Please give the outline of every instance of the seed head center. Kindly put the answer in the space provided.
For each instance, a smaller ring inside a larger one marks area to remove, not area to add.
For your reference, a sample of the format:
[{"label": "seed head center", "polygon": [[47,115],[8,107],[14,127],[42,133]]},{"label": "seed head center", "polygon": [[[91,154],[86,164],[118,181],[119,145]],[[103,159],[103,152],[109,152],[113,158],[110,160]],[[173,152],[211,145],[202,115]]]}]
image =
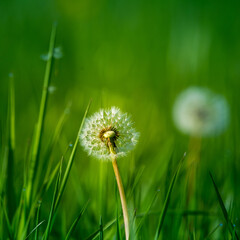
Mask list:
[{"label": "seed head center", "polygon": [[110,138],[111,139],[115,137],[116,135],[116,133],[115,132],[111,130],[112,131],[106,131],[103,135],[103,136],[105,139]]},{"label": "seed head center", "polygon": [[116,128],[112,126],[108,126],[108,127],[102,129],[99,134],[99,139],[100,137],[101,141],[105,142],[108,148],[111,146],[114,148],[112,149],[116,149],[117,145],[116,147],[116,141],[119,137],[120,135]]}]

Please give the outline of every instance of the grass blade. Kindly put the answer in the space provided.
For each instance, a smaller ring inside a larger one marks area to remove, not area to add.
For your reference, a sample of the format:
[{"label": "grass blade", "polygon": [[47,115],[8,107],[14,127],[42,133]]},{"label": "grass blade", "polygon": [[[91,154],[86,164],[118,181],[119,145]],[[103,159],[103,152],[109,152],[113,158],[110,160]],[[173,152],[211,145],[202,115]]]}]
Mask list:
[{"label": "grass blade", "polygon": [[146,211],[143,216],[143,217],[140,222],[137,228],[136,233],[137,234],[141,228],[144,222],[146,217],[149,213],[152,206],[156,199],[159,192],[158,190],[154,195],[154,196]]},{"label": "grass blade", "polygon": [[[100,232],[100,229],[97,230],[88,237],[87,236],[86,240],[91,240],[95,239],[99,236]],[[106,224],[103,228],[103,232],[112,226],[116,221],[116,219],[113,220]]]},{"label": "grass blade", "polygon": [[1,202],[0,204],[3,210],[4,215],[7,227],[8,234],[10,239],[13,239],[13,233],[9,218],[7,212],[6,208],[3,203],[3,201],[1,198]]},{"label": "grass blade", "polygon": [[91,101],[90,101],[87,107],[81,123],[80,126],[75,142],[70,156],[68,162],[63,178],[62,183],[61,182],[59,193],[56,201],[55,208],[57,208],[59,204],[61,198],[67,182],[70,172],[73,162],[77,147],[79,140],[79,136],[80,134],[84,123],[88,112],[91,104]]},{"label": "grass blade", "polygon": [[229,217],[226,209],[220,194],[216,184],[210,171],[209,173],[214,186],[216,194],[217,194],[218,201],[220,205],[222,212],[228,227],[230,233],[233,239],[239,240],[238,236],[231,221]]},{"label": "grass blade", "polygon": [[80,212],[78,216],[73,223],[70,228],[65,239],[65,240],[69,240],[70,237],[72,233],[75,229],[79,221],[86,209],[88,205],[89,201],[88,201],[85,205]]},{"label": "grass blade", "polygon": [[122,240],[121,231],[119,217],[119,213],[118,204],[120,203],[117,203],[117,219],[116,217],[117,221],[116,223],[117,227],[117,231],[116,236],[117,234],[117,240]]},{"label": "grass blade", "polygon": [[[43,185],[42,187],[41,184],[38,183],[42,183],[42,179],[48,179],[52,169],[53,162],[53,158],[51,158],[51,154],[55,146],[59,140],[60,135],[62,131],[62,129],[68,115],[69,108],[69,104],[68,104],[61,116],[57,124],[54,132],[47,145],[47,149],[45,154],[44,155],[44,156],[39,163],[38,167],[41,169],[47,169],[44,171],[38,171],[37,174],[36,179],[35,186],[41,186],[41,189],[43,189]],[[39,191],[38,187],[35,187],[33,196],[39,195]],[[46,180],[43,181],[46,182]]]},{"label": "grass blade", "polygon": [[222,224],[218,224],[205,238],[203,239],[209,239],[217,230],[221,225],[222,227]]},{"label": "grass blade", "polygon": [[160,216],[158,225],[154,240],[155,239],[156,240],[159,238],[160,234],[163,224],[166,214],[169,204],[172,191],[176,180],[179,172],[181,168],[184,158],[185,160],[186,153],[184,153],[184,155],[178,166],[176,171],[171,181],[170,185],[168,189],[167,195],[163,206],[163,209]]},{"label": "grass blade", "polygon": [[[25,239],[25,240],[28,239],[31,234],[35,231],[35,237],[37,236],[36,233],[38,229],[38,227],[44,223],[46,221],[44,220],[40,222],[40,224],[39,222],[35,228],[34,226],[34,229],[29,233]],[[35,238],[35,239],[36,239],[37,238]]]},{"label": "grass blade", "polygon": [[50,82],[51,74],[52,70],[53,56],[55,43],[56,33],[56,24],[54,24],[52,28],[52,29],[49,46],[49,56],[46,67],[43,86],[41,101],[40,106],[38,119],[34,136],[32,149],[31,160],[29,176],[27,190],[27,200],[29,204],[29,202],[32,195],[32,187],[35,174],[36,176],[36,171],[38,163],[38,158],[40,150],[40,146],[43,129],[45,117],[46,108],[48,96],[48,89]]},{"label": "grass blade", "polygon": [[15,203],[16,196],[15,198],[14,183],[14,175],[13,177],[14,169],[14,162],[15,142],[15,96],[14,83],[13,74],[9,74],[10,81],[9,92],[8,114],[8,125],[7,123],[8,129],[8,153],[7,174],[6,188],[7,200],[7,208],[9,216],[10,222],[12,219],[14,214],[16,202]]},{"label": "grass blade", "polygon": [[58,192],[59,190],[59,186],[61,178],[61,166],[60,164],[59,172],[56,183],[54,193],[51,207],[49,216],[48,221],[48,223],[45,231],[44,238],[46,240],[48,239],[52,224],[52,221],[54,213],[55,208],[54,207],[56,203],[57,199]]},{"label": "grass blade", "polygon": [[102,218],[100,215],[100,222],[99,235],[99,240],[103,240],[103,227]]},{"label": "grass blade", "polygon": [[38,205],[36,217],[36,227],[37,225],[34,237],[34,240],[38,240],[38,226],[40,226],[39,223],[40,212],[41,202],[39,202]]}]

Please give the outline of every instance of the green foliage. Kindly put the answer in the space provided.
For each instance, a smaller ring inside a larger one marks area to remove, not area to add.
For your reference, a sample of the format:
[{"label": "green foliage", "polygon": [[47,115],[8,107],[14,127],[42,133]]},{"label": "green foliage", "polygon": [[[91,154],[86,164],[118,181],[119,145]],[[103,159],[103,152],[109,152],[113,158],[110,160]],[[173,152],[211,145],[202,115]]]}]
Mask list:
[{"label": "green foliage", "polygon": [[[136,150],[118,162],[127,199],[130,222],[131,239],[197,239],[239,239],[240,190],[240,159],[239,56],[239,6],[239,2],[199,1],[129,1],[36,1],[31,3],[26,1],[4,1],[0,2],[1,53],[2,59],[0,67],[0,239],[28,240],[79,239],[124,239],[124,227],[118,193],[114,193],[115,180],[111,164],[107,162],[100,162],[88,156],[79,145],[79,135],[88,113],[93,113],[103,107],[117,106],[132,115],[137,130],[141,135]],[[196,144],[193,139],[180,133],[172,123],[172,107],[175,99],[181,91],[192,85],[207,87],[225,97],[230,105],[231,119],[228,129],[218,136],[201,139],[201,146],[196,154],[199,161],[196,166],[185,164],[175,170],[180,158],[184,152],[190,153]],[[188,173],[196,169],[194,188],[189,200],[188,188],[191,184]],[[51,33],[52,21],[58,18],[58,29],[54,23]],[[40,61],[39,56],[47,50],[48,54]],[[208,177],[209,170],[216,177]]]}]

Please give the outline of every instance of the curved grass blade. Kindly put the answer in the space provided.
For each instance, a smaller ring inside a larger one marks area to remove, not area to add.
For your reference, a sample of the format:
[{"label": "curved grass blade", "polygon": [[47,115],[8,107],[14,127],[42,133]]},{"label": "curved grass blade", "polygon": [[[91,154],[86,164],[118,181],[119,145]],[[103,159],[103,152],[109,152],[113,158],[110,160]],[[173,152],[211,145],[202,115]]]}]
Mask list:
[{"label": "curved grass blade", "polygon": [[221,225],[222,227],[222,224],[218,224],[205,238],[203,239],[209,239],[213,234],[213,232],[214,234]]},{"label": "curved grass blade", "polygon": [[158,225],[154,240],[155,239],[156,240],[159,238],[160,234],[163,224],[167,211],[169,204],[172,191],[176,180],[179,172],[181,168],[184,158],[185,160],[186,153],[184,153],[184,155],[178,166],[176,171],[171,181],[170,185],[168,189],[167,195],[163,206],[163,209],[160,216]]},{"label": "curved grass blade", "polygon": [[77,147],[79,140],[79,136],[82,130],[82,128],[86,118],[88,112],[91,104],[91,101],[90,101],[87,107],[81,123],[80,126],[75,142],[70,156],[68,161],[66,169],[61,183],[60,188],[57,199],[55,205],[55,210],[58,207],[59,203],[66,185],[69,175],[73,162]]},{"label": "curved grass blade", "polygon": [[47,101],[48,97],[48,89],[50,82],[51,75],[53,62],[53,55],[55,43],[56,35],[56,24],[54,24],[52,28],[52,29],[49,46],[49,56],[46,67],[42,93],[40,106],[38,120],[36,126],[33,142],[31,157],[29,176],[27,188],[27,202],[29,203],[31,199],[30,199],[32,195],[32,187],[34,179],[35,174],[36,176],[36,171],[38,163],[38,158],[40,150],[40,146],[43,129],[45,117]]},{"label": "curved grass blade", "polygon": [[[35,228],[34,226],[34,229],[29,233],[25,239],[25,240],[29,238],[32,233],[34,233],[35,230],[35,234],[37,231],[39,226],[43,224],[45,221],[44,219],[42,222],[41,220],[40,224],[39,222]],[[35,240],[36,238],[36,234],[35,235]]]},{"label": "curved grass blade", "polygon": [[[61,133],[62,131],[62,129],[67,118],[70,106],[70,103],[69,103],[62,114],[56,126],[56,128],[52,137],[51,138],[47,148],[46,153],[44,158],[48,161],[50,158],[52,151],[54,147],[58,141]],[[50,167],[51,162],[47,162],[48,165],[46,175],[45,173],[45,178],[48,178],[50,173],[51,167],[51,165]]]},{"label": "curved grass blade", "polygon": [[69,240],[72,233],[75,229],[79,221],[86,209],[88,205],[89,201],[85,204],[85,205],[80,212],[78,216],[73,223],[70,228],[65,239],[65,240]]},{"label": "curved grass blade", "polygon": [[134,178],[134,182],[130,192],[128,195],[128,199],[129,198],[132,196],[135,189],[140,180],[145,169],[145,166],[141,166],[139,170]]},{"label": "curved grass blade", "polygon": [[216,184],[210,171],[209,173],[214,186],[215,190],[218,200],[219,203],[224,217],[228,227],[230,233],[233,239],[239,240],[239,238],[231,221],[229,217],[226,209],[220,194]]},{"label": "curved grass blade", "polygon": [[45,231],[44,238],[46,240],[48,239],[50,231],[51,231],[52,221],[54,213],[55,208],[54,207],[56,203],[57,199],[58,192],[59,190],[59,186],[61,178],[61,166],[60,164],[59,172],[56,183],[54,193],[51,207],[49,216],[48,221],[48,223]]},{"label": "curved grass blade", "polygon": [[[100,233],[100,229],[97,230],[88,237],[84,240],[92,240],[96,239],[99,235]],[[103,232],[112,226],[116,221],[116,219],[113,220],[106,224],[103,228]]]},{"label": "curved grass blade", "polygon": [[137,228],[136,233],[137,234],[141,228],[144,222],[146,217],[149,213],[152,206],[156,199],[159,192],[158,190],[154,195],[154,196],[151,202],[143,216]]},{"label": "curved grass blade", "polygon": [[[54,132],[47,145],[47,149],[45,154],[44,155],[44,156],[39,163],[39,168],[42,169],[46,169],[46,171],[39,171],[37,172],[36,181],[34,186],[37,186],[37,187],[35,187],[34,196],[39,195],[40,192],[44,193],[44,191],[40,191],[39,192],[38,185],[39,187],[39,181],[41,184],[42,179],[46,179],[43,181],[46,182],[49,177],[49,176],[51,173],[53,162],[53,158],[51,158],[51,154],[54,148],[54,147],[58,141],[64,124],[68,115],[69,104],[68,104],[61,116],[57,124]],[[42,190],[46,190],[48,189],[43,189],[43,186],[41,186],[41,188]]]}]

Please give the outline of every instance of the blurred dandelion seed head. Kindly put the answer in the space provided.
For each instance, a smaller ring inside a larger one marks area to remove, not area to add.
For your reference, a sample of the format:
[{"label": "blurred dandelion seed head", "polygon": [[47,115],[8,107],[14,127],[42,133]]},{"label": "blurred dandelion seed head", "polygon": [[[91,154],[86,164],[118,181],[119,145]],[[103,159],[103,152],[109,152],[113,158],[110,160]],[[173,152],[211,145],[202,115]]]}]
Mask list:
[{"label": "blurred dandelion seed head", "polygon": [[[55,47],[53,51],[53,58],[57,59],[61,59],[63,56],[62,48],[60,45],[59,47]],[[49,53],[44,53],[46,54],[41,54],[40,57],[43,61],[48,61],[51,56]]]},{"label": "blurred dandelion seed head", "polygon": [[86,120],[82,132],[80,136],[80,143],[88,153],[90,155],[102,160],[111,160],[111,155],[107,143],[107,139],[111,138],[116,155],[117,158],[125,156],[126,154],[134,148],[138,141],[139,133],[132,127],[133,123],[131,119],[127,113],[122,113],[119,108],[113,107],[109,109],[102,109],[91,117]]},{"label": "blurred dandelion seed head", "polygon": [[229,107],[227,102],[225,98],[210,91],[209,89],[201,87],[190,87],[182,92],[176,100],[174,104],[173,111],[173,119],[175,124],[178,129],[184,133],[189,135],[198,137],[205,136],[211,136],[220,134],[224,130],[225,130],[229,122]]}]

